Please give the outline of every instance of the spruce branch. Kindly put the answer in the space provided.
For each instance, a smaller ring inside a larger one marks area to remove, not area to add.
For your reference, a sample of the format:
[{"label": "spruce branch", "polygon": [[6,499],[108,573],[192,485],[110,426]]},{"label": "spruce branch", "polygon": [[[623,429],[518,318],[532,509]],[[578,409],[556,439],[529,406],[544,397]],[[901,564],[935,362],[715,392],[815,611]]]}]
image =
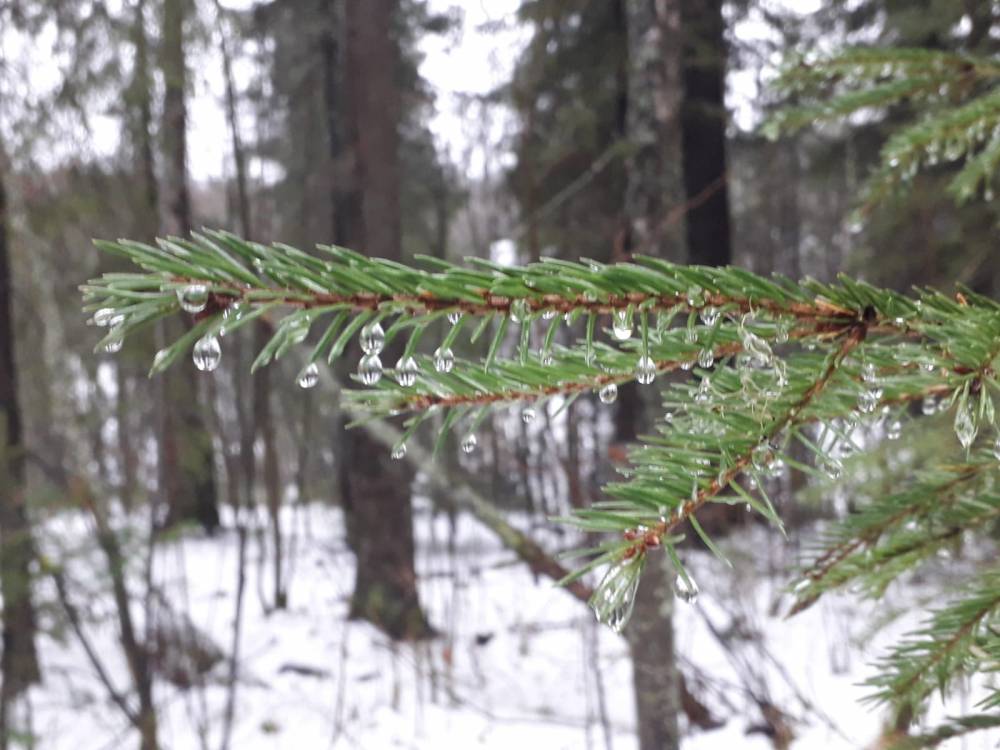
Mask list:
[{"label": "spruce branch", "polygon": [[997,627],[1000,616],[1000,569],[995,568],[982,574],[963,589],[961,597],[933,613],[926,626],[893,648],[879,663],[879,674],[866,682],[876,690],[870,700],[892,703],[900,707],[919,709],[927,697],[938,689],[944,691],[946,685],[958,677],[979,672],[985,667],[996,671],[998,664],[989,652],[991,648],[995,651],[1000,636]]},{"label": "spruce branch", "polygon": [[837,121],[861,113],[878,115],[905,101],[918,109],[917,122],[896,130],[882,148],[880,166],[867,178],[861,209],[863,213],[908,187],[919,170],[947,162],[963,162],[949,183],[949,190],[959,204],[973,199],[981,191],[987,201],[993,193],[991,182],[1000,161],[1000,66],[991,58],[922,49],[881,49],[857,48],[816,60],[794,59],[783,69],[776,86],[803,103],[780,110],[764,125],[764,133],[770,137],[826,121]]}]

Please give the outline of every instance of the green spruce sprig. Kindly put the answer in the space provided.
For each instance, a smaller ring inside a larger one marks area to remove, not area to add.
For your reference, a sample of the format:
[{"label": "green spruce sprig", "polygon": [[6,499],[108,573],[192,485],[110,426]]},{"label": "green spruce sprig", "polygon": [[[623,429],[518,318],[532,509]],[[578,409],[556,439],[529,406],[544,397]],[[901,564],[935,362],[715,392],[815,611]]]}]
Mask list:
[{"label": "green spruce sprig", "polygon": [[[465,266],[424,258],[413,268],[326,246],[311,254],[283,245],[261,246],[222,232],[203,232],[190,240],[168,239],[153,246],[123,241],[100,246],[135,262],[141,272],[109,274],[82,287],[94,324],[110,327],[99,346],[116,351],[124,338],[167,315],[191,315],[191,329],[155,357],[153,373],[190,351],[201,369],[213,370],[221,356],[221,338],[254,319],[267,321],[273,333],[253,364],[259,368],[300,348],[306,364],[297,377],[302,388],[315,385],[318,365],[361,352],[356,378],[361,385],[344,396],[373,418],[406,414],[404,442],[433,414],[441,414],[442,431],[460,430],[464,449],[475,449],[474,429],[491,408],[514,407],[527,419],[542,408],[561,409],[585,393],[611,404],[620,384],[668,382],[655,431],[632,448],[620,480],[607,487],[608,498],[560,520],[605,536],[600,545],[576,553],[588,559],[565,581],[605,568],[590,601],[599,619],[619,631],[627,622],[648,555],[664,553],[676,568],[675,591],[689,601],[699,592],[677,549],[689,529],[723,561],[725,557],[697,520],[707,503],[742,503],[783,528],[768,492],[768,480],[789,466],[830,481],[839,478],[844,461],[882,433],[898,437],[915,404],[926,414],[953,409],[956,438],[968,458],[930,470],[908,489],[876,500],[834,531],[795,592],[800,610],[832,588],[859,581],[875,595],[901,573],[927,560],[959,531],[984,529],[994,522],[1000,501],[991,490],[997,459],[982,444],[995,439],[993,395],[1000,388],[993,365],[1000,351],[1000,305],[965,288],[951,295],[922,289],[909,296],[842,277],[836,284],[761,277],[739,269],[687,267],[644,258],[617,265],[547,260],[519,268],[472,260]],[[996,603],[983,597],[970,648],[990,650]],[[918,705],[927,698],[924,682],[879,687]],[[961,659],[941,657],[936,674],[943,683],[963,673]],[[888,656],[902,676],[913,649]],[[802,463],[791,448],[797,442],[814,460]],[[392,347],[396,362],[381,363]],[[947,617],[931,625],[940,633]],[[958,609],[975,596],[956,599]]]}]

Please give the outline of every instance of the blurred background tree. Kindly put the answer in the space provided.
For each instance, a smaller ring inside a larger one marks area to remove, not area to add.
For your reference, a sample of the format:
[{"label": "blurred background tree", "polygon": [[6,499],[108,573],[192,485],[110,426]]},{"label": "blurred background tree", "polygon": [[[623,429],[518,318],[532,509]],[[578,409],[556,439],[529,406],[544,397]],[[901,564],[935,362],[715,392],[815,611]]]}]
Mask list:
[{"label": "blurred background tree", "polygon": [[[332,0],[131,0],[125,3],[0,0],[0,198],[0,406],[6,422],[0,490],[0,577],[5,603],[2,720],[6,737],[23,723],[15,708],[38,671],[32,651],[38,607],[62,624],[83,589],[62,600],[48,587],[49,567],[68,565],[44,538],[51,519],[71,508],[116,534],[135,572],[127,593],[139,615],[132,644],[122,644],[131,678],[122,712],[150,748],[158,746],[151,684],[161,680],[141,658],[171,608],[157,598],[156,549],[177,539],[247,523],[268,570],[259,595],[267,612],[295,607],[295,533],[288,519],[309,502],[343,509],[348,543],[357,561],[349,612],[397,639],[449,638],[449,623],[433,620],[419,594],[412,500],[426,492],[452,521],[464,511],[450,493],[426,489],[426,472],[443,476],[501,508],[525,513],[524,538],[493,530],[538,572],[568,540],[535,534],[543,519],[590,503],[624,457],[620,446],[645,430],[653,409],[634,388],[622,388],[610,415],[596,397],[582,396],[561,415],[539,414],[534,423],[492,414],[479,431],[479,450],[466,454],[449,442],[434,466],[408,467],[362,431],[345,432],[337,401],[294,385],[300,368],[290,360],[247,374],[268,329],[257,325],[255,342],[229,340],[215,377],[207,379],[190,360],[151,382],[144,375],[157,347],[151,338],[96,357],[89,351],[98,337],[78,312],[77,283],[123,266],[90,250],[90,237],[148,238],[207,225],[304,248],[331,242],[394,260],[473,255],[499,262],[525,262],[544,257],[616,261],[635,253],[828,280],[841,271],[896,289],[958,281],[995,297],[1000,276],[994,253],[997,202],[988,199],[956,209],[944,189],[956,167],[945,162],[915,177],[912,191],[856,215],[862,186],[890,132],[913,115],[906,103],[770,141],[756,128],[780,103],[768,85],[780,58],[854,43],[996,54],[995,4],[962,0],[835,2],[805,13],[775,2],[524,0],[492,26],[469,28],[470,8],[445,2]],[[709,727],[733,712],[710,701],[697,664],[682,663],[677,674],[669,621],[672,598],[663,583],[633,624],[638,734],[642,749],[677,745],[684,727]],[[464,126],[440,126],[444,97],[426,77],[429,45],[473,33],[518,38],[489,90],[462,91]],[[795,471],[773,481],[784,516],[805,523],[844,514],[845,507]],[[777,743],[789,732],[787,718],[758,694],[755,719]],[[737,506],[717,521],[716,532],[752,524]],[[543,437],[555,422],[567,437],[556,447]],[[39,567],[31,534],[45,551]],[[113,554],[101,576],[114,579]],[[868,464],[858,476],[881,476]]]}]

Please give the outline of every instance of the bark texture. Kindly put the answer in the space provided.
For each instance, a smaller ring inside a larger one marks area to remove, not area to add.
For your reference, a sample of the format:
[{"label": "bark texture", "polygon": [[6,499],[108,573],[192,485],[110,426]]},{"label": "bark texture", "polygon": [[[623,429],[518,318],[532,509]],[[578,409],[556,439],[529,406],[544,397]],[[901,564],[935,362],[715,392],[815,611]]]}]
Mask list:
[{"label": "bark texture", "polygon": [[0,745],[7,747],[9,708],[12,700],[40,678],[36,647],[36,616],[32,598],[31,564],[34,557],[34,546],[25,495],[25,461],[21,412],[18,400],[18,382],[14,350],[15,340],[13,284],[10,255],[5,184],[6,160],[0,143],[0,593],[3,599],[2,620],[2,686],[0,690]]},{"label": "bark texture", "polygon": [[[219,519],[212,438],[207,428],[198,373],[190,358],[185,357],[161,377],[160,434],[160,491],[165,504],[164,526],[171,526],[188,521],[195,521],[211,534],[219,527]],[[161,62],[164,79],[163,124],[163,191],[166,202],[166,228],[169,234],[188,235],[192,228],[191,202],[186,169],[187,149],[186,127],[187,121],[186,93],[185,22],[190,10],[189,0],[165,0],[163,7]],[[165,339],[172,341],[184,334],[186,322],[171,320],[164,323]]]},{"label": "bark texture", "polygon": [[[379,257],[397,260],[402,259],[399,196],[399,142],[400,100],[396,73],[400,54],[394,32],[396,0],[345,0],[343,8],[345,77],[338,78],[327,106],[331,108],[331,156],[334,164],[344,164],[340,134],[345,134],[351,168],[349,182],[334,187],[335,240]],[[413,523],[410,499],[412,474],[405,463],[391,460],[388,449],[359,429],[341,441],[340,468],[342,500],[347,520],[348,541],[357,558],[355,585],[350,606],[350,616],[368,620],[396,639],[420,639],[433,633],[419,604],[414,563]],[[397,353],[383,352],[381,357],[388,367]],[[334,61],[338,55],[336,45],[326,52]]]}]

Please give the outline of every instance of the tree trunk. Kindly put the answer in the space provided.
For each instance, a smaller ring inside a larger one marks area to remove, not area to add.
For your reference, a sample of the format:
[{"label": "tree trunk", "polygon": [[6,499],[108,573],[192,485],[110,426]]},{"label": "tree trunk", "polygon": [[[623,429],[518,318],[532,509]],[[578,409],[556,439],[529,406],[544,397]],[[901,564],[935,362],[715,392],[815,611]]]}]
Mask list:
[{"label": "tree trunk", "polygon": [[685,218],[689,263],[722,267],[732,261],[729,205],[727,183],[725,134],[727,119],[724,97],[727,53],[721,0],[679,0],[683,40],[682,53],[683,98],[681,104],[682,157],[686,213]]},{"label": "tree trunk", "polygon": [[[219,524],[212,438],[208,431],[199,390],[198,372],[189,357],[184,359],[160,377],[163,406],[161,411],[160,490],[166,505],[165,525],[170,526],[186,521],[197,521],[209,533],[215,532]],[[167,204],[167,229],[170,234],[188,235],[193,227],[186,167],[186,73],[184,27],[189,8],[188,0],[164,0],[163,12],[161,62],[164,78],[163,131],[164,168],[164,188]],[[172,341],[184,334],[186,323],[176,320],[164,322],[166,340]]]},{"label": "tree trunk", "polygon": [[2,620],[2,686],[0,690],[0,747],[6,747],[9,728],[9,708],[14,698],[40,679],[35,640],[36,632],[36,617],[31,595],[31,563],[34,556],[32,533],[25,501],[25,467],[22,424],[19,402],[14,346],[15,339],[13,287],[8,234],[7,205],[3,169],[7,163],[0,143],[0,593],[3,599]]},{"label": "tree trunk", "polygon": [[[625,0],[629,66],[626,124],[628,137],[635,151],[628,165],[624,233],[626,251],[646,253],[677,261],[685,258],[684,214],[671,210],[684,203],[684,177],[681,167],[682,141],[680,115],[682,106],[680,9],[677,0]],[[632,619],[624,632],[631,650],[640,750],[666,750],[679,747],[680,739],[677,717],[680,705],[679,674],[675,664],[672,620],[673,596],[664,571],[662,556],[655,553],[645,568]],[[615,441],[618,447],[635,440],[643,410],[641,390],[633,384],[622,390],[615,420]]]},{"label": "tree trunk", "polygon": [[[337,80],[347,106],[346,118],[336,99],[329,100],[331,125],[339,126],[330,134],[333,163],[344,161],[335,136],[346,131],[353,165],[351,191],[360,201],[360,215],[344,211],[351,201],[334,200],[336,240],[379,257],[398,260],[402,257],[399,197],[399,137],[400,101],[396,74],[400,52],[393,32],[396,0],[345,0],[344,15],[346,26],[344,78]],[[412,511],[410,501],[412,473],[404,463],[391,460],[387,449],[360,430],[341,442],[339,461],[342,496],[347,524],[348,540],[357,560],[355,587],[351,601],[350,616],[368,620],[396,639],[425,638],[433,633],[419,604],[415,573]],[[394,354],[383,352],[382,359],[390,366]],[[343,186],[337,185],[334,192],[343,196]]]}]

